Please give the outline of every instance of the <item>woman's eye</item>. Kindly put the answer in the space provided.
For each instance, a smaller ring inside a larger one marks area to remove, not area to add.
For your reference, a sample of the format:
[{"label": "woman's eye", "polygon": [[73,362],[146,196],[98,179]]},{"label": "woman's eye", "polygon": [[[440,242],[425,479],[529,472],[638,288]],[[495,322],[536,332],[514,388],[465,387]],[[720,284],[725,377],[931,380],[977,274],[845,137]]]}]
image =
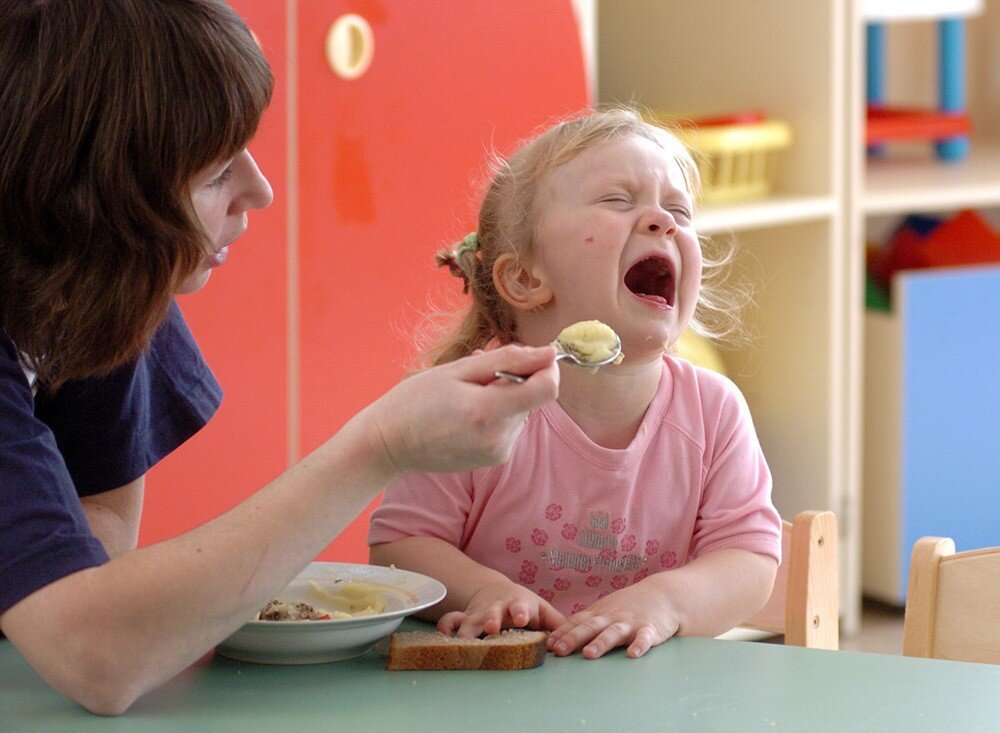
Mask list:
[{"label": "woman's eye", "polygon": [[232,166],[227,166],[220,175],[207,184],[210,187],[217,188],[222,186],[225,182],[229,180],[232,174]]}]

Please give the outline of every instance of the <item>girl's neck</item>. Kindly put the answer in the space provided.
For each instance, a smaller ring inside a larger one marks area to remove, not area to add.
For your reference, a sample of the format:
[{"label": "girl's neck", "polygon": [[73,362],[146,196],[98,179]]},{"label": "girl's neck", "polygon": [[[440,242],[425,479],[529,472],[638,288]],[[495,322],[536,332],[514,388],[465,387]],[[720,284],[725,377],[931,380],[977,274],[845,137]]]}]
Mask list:
[{"label": "girl's neck", "polygon": [[658,388],[662,367],[662,359],[658,358],[646,362],[601,369],[596,374],[572,365],[561,364],[560,394],[558,400],[561,407],[591,441],[605,448],[622,449],[630,445]]}]

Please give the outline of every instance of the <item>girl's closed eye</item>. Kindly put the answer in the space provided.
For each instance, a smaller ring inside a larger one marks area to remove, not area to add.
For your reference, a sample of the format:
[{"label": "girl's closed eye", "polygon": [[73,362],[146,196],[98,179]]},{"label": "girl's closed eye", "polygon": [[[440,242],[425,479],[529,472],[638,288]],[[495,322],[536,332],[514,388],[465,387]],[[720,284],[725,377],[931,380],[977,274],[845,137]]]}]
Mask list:
[{"label": "girl's closed eye", "polygon": [[632,204],[631,198],[627,194],[619,193],[607,195],[601,198],[601,203],[608,203],[619,204],[627,206]]},{"label": "girl's closed eye", "polygon": [[688,209],[682,208],[670,208],[669,210],[676,220],[681,222],[688,223],[692,221],[692,214]]}]

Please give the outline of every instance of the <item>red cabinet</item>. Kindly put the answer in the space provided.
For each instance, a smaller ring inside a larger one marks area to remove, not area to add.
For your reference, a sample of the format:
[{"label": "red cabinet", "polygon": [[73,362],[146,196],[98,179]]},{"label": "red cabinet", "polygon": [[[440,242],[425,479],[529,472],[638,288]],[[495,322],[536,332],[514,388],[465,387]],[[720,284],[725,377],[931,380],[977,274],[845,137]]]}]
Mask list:
[{"label": "red cabinet", "polygon": [[274,204],[264,210],[251,213],[249,230],[231,248],[226,264],[212,273],[209,284],[198,293],[177,299],[206,359],[225,391],[222,407],[206,427],[149,472],[139,543],[145,545],[179,534],[227,510],[284,470],[289,461],[289,353],[287,199],[287,116],[286,21],[283,3],[259,0],[229,0],[254,31],[270,61],[276,82],[273,99],[250,148],[275,190]]},{"label": "red cabinet", "polygon": [[[181,304],[227,395],[221,412],[204,431],[155,469],[150,478],[143,538],[146,542],[185,529],[229,507],[282,469],[291,454],[306,454],[401,378],[414,358],[413,333],[434,294],[453,293],[458,283],[433,266],[433,252],[474,228],[477,193],[492,149],[505,153],[544,123],[589,104],[579,32],[570,2],[452,0],[429,3],[300,0],[296,9],[295,52],[286,54],[286,19],[266,1],[233,3],[255,30],[276,73],[278,93],[252,149],[275,190],[275,204],[251,217],[251,229],[206,290]],[[326,34],[337,19],[350,12],[359,16],[371,27],[374,52],[368,71],[352,81],[334,74],[325,57]],[[321,557],[346,561],[366,561],[364,516],[341,535]],[[292,80],[295,103],[288,107],[287,81]],[[284,180],[290,154],[296,178]]]}]

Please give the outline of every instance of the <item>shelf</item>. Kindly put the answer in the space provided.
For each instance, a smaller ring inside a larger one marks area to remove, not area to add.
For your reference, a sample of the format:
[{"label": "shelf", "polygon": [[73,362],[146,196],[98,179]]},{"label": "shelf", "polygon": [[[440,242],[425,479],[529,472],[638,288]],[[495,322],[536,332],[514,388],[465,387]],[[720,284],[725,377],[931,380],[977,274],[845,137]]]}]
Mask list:
[{"label": "shelf", "polygon": [[831,216],[836,209],[836,203],[832,196],[773,196],[763,199],[734,204],[716,205],[707,205],[701,208],[696,215],[696,226],[700,234],[713,234],[752,229],[811,221]]},{"label": "shelf", "polygon": [[865,0],[862,4],[862,18],[871,21],[882,21],[936,19],[976,15],[982,12],[983,0]]},{"label": "shelf", "polygon": [[930,143],[924,151],[905,154],[895,153],[890,148],[885,159],[868,161],[863,199],[863,209],[866,214],[899,214],[957,209],[971,207],[1000,207],[1000,142],[973,140],[969,156],[963,161],[951,163],[940,162],[934,157]]}]

